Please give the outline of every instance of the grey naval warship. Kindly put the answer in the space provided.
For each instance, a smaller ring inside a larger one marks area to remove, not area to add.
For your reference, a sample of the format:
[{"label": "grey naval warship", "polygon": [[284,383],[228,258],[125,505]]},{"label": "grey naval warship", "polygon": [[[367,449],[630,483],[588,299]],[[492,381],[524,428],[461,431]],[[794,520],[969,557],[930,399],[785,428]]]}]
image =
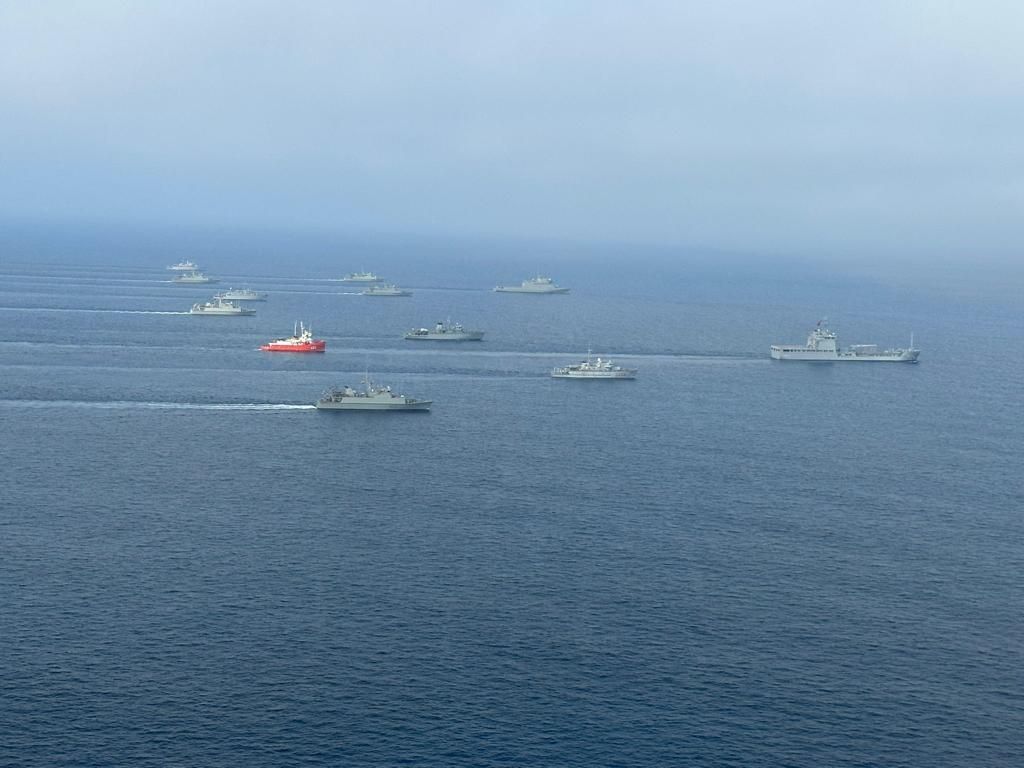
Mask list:
[{"label": "grey naval warship", "polygon": [[432,401],[418,399],[393,393],[390,387],[383,387],[373,384],[367,376],[364,380],[364,390],[357,390],[348,386],[326,390],[315,405],[319,410],[357,411],[429,411]]},{"label": "grey naval warship", "polygon": [[914,347],[912,334],[908,348],[895,348],[880,350],[877,345],[871,344],[852,345],[844,350],[840,350],[837,333],[828,329],[823,319],[816,326],[809,335],[805,345],[771,345],[770,350],[771,359],[783,361],[828,362],[894,362],[917,363],[920,351]]},{"label": "grey naval warship", "polygon": [[341,282],[350,283],[375,283],[383,281],[379,276],[371,272],[363,272],[354,272],[347,275],[341,279]]},{"label": "grey naval warship", "polygon": [[198,303],[194,304],[188,314],[207,316],[250,316],[255,314],[256,310],[239,305],[230,301],[226,301],[222,296],[218,294],[210,301],[202,304]]},{"label": "grey naval warship", "polygon": [[408,290],[402,289],[395,285],[383,283],[371,285],[361,291],[361,295],[367,296],[390,297],[402,297],[411,296],[412,292]]},{"label": "grey naval warship", "polygon": [[218,282],[217,279],[210,277],[199,271],[193,271],[176,275],[172,280],[173,283],[186,285],[193,284],[210,284]]},{"label": "grey naval warship", "polygon": [[413,329],[404,335],[404,339],[409,340],[444,341],[481,341],[484,335],[484,331],[465,329],[461,324],[448,322],[438,322],[433,329],[423,328]]},{"label": "grey naval warship", "polygon": [[552,279],[544,276],[538,275],[538,276],[525,280],[519,286],[498,286],[493,289],[495,292],[516,293],[541,294],[564,294],[569,293],[569,289],[560,287],[554,283]]}]

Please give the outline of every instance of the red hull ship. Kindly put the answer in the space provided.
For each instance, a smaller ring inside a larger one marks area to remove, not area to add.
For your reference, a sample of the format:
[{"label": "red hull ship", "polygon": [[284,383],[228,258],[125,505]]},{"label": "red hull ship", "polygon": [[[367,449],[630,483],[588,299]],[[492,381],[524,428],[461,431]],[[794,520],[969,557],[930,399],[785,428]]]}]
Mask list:
[{"label": "red hull ship", "polygon": [[260,346],[260,351],[276,352],[325,353],[326,341],[313,338],[311,329],[299,323],[290,338],[275,340]]}]

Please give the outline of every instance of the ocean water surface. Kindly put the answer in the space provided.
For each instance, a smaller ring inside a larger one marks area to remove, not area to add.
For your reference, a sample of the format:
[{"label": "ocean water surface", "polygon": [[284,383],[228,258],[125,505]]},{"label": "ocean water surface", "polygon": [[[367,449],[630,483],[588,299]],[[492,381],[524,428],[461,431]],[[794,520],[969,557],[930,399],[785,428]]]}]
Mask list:
[{"label": "ocean water surface", "polygon": [[[339,263],[334,270],[253,269],[243,258],[202,259],[222,283],[271,293],[252,318],[201,318],[185,312],[214,288],[173,286],[161,260],[133,265],[0,262],[0,764],[27,766],[303,765],[544,766],[1012,766],[1024,755],[1024,483],[1021,472],[1023,352],[1020,307],[844,277],[640,270],[640,278],[568,262],[552,276],[573,293],[547,297],[494,294],[489,288],[529,274],[460,262],[390,261],[386,276],[415,292],[409,299],[366,299],[336,278],[374,263]],[[827,313],[845,343],[904,344],[914,331],[920,365],[802,365],[771,362],[768,345],[799,340]],[[393,389],[435,401],[431,414],[331,414],[310,407],[323,388],[359,381],[366,371]],[[634,383],[550,380],[549,368],[579,360],[589,349],[640,370]],[[487,331],[483,343],[440,345],[402,341],[404,330],[448,319]],[[326,355],[267,355],[256,348],[300,320],[328,342]]]}]

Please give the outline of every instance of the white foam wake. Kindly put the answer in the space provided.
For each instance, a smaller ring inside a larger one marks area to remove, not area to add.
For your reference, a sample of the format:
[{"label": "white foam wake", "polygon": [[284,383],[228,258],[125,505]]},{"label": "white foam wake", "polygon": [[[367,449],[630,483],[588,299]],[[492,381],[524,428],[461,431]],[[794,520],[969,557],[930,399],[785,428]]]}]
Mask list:
[{"label": "white foam wake", "polygon": [[198,403],[142,401],[85,401],[63,400],[0,400],[0,405],[13,407],[42,408],[69,407],[103,409],[141,409],[164,410],[202,410],[225,411],[302,411],[315,410],[315,406],[310,404],[260,403]]}]

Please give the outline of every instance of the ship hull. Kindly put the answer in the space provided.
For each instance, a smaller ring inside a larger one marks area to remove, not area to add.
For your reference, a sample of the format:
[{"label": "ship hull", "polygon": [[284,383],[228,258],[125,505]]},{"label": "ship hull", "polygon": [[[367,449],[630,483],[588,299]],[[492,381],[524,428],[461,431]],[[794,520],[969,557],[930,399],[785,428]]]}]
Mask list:
[{"label": "ship hull", "polygon": [[624,372],[604,373],[578,373],[574,372],[570,373],[552,373],[551,378],[586,380],[635,380],[636,376],[635,372]]},{"label": "ship hull", "polygon": [[260,350],[266,352],[306,353],[324,353],[326,344],[323,342],[320,343],[287,345],[271,344],[261,345]]},{"label": "ship hull", "polygon": [[772,347],[771,352],[771,358],[780,361],[791,361],[815,363],[862,362],[918,363],[918,350],[907,351],[896,354],[876,354],[866,355],[826,353],[814,350],[803,351],[799,350],[782,350]]},{"label": "ship hull", "polygon": [[268,300],[266,294],[258,295],[254,296],[250,295],[238,295],[227,292],[223,294],[223,299],[234,301],[259,302],[264,302]]},{"label": "ship hull", "polygon": [[255,315],[255,310],[250,310],[239,312],[230,312],[205,310],[199,311],[192,310],[188,313],[194,316],[207,316],[230,317],[247,317]]},{"label": "ship hull", "polygon": [[494,289],[494,292],[498,292],[524,294],[545,295],[554,294],[567,294],[571,290],[568,288],[558,288],[541,290],[537,289],[525,289],[520,287],[510,286],[499,286]]},{"label": "ship hull", "polygon": [[432,401],[420,401],[415,403],[347,402],[318,401],[315,405],[318,410],[343,411],[386,411],[390,412],[411,411],[429,411]]}]

